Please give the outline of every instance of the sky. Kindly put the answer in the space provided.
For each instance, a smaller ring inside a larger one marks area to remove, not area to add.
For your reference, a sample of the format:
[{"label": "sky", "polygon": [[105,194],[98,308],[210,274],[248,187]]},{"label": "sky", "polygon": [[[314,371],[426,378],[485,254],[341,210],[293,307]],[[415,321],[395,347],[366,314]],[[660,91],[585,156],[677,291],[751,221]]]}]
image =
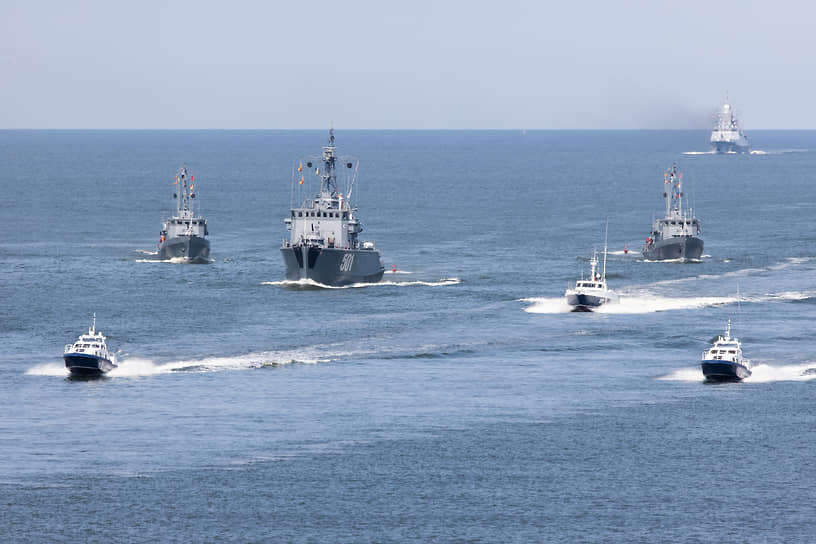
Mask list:
[{"label": "sky", "polygon": [[705,129],[727,92],[747,133],[752,129],[816,129],[816,3],[801,1],[623,1],[414,0],[405,2],[338,0],[260,1],[107,1],[0,0],[0,128],[107,129],[323,129],[331,123],[342,129]]}]

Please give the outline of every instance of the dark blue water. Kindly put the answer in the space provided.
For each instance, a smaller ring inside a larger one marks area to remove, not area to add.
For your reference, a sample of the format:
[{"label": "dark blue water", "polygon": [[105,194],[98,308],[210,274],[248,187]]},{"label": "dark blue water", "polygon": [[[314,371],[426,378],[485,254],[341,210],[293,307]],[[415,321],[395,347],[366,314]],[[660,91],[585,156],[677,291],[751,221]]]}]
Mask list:
[{"label": "dark blue water", "polygon": [[[813,190],[816,183],[816,132],[758,132],[752,135],[757,154],[729,157],[690,153],[707,149],[705,131],[470,132],[337,131],[338,147],[361,158],[357,198],[366,238],[377,242],[389,270],[382,284],[338,290],[286,285],[280,255],[295,160],[325,144],[325,132],[227,131],[0,131],[0,400],[0,540],[12,542],[803,542],[814,541],[811,469],[816,440],[816,339],[816,263]],[[662,206],[663,173],[675,160],[684,175],[685,191],[703,224],[704,260],[692,264],[642,262],[637,251]],[[163,218],[170,212],[173,174],[184,161],[195,176],[199,201],[210,226],[213,264],[150,263]],[[602,248],[606,217],[609,221],[609,284],[621,295],[621,304],[593,314],[568,313],[562,299],[566,285],[585,269],[593,247]],[[93,312],[123,364],[104,380],[68,381],[61,350],[88,326]],[[742,384],[705,385],[698,367],[700,353],[731,318],[755,373]]]}]

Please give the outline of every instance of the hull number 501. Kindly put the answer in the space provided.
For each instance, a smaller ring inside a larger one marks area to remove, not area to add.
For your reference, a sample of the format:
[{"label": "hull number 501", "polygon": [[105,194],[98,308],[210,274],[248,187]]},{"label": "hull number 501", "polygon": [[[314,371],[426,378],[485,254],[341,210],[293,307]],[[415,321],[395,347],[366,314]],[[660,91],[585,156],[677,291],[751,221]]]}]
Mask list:
[{"label": "hull number 501", "polygon": [[350,272],[353,266],[354,254],[350,253],[346,253],[348,254],[344,254],[339,267],[340,271],[346,272]]}]

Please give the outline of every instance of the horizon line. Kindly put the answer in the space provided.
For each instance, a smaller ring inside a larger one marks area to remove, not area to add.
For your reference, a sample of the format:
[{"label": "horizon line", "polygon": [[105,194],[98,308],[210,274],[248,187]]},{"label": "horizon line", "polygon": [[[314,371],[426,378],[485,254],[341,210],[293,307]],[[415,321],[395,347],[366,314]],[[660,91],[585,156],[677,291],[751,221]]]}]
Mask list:
[{"label": "horizon line", "polygon": [[[504,132],[524,132],[549,131],[554,132],[611,131],[711,131],[707,126],[700,128],[341,128],[342,131],[439,131]],[[0,131],[323,131],[327,128],[219,128],[215,127],[203,128],[115,128],[111,127],[99,128],[68,128],[50,127],[46,128],[6,127],[0,129]],[[814,131],[816,128],[755,128],[747,131],[748,133],[766,131]]]}]

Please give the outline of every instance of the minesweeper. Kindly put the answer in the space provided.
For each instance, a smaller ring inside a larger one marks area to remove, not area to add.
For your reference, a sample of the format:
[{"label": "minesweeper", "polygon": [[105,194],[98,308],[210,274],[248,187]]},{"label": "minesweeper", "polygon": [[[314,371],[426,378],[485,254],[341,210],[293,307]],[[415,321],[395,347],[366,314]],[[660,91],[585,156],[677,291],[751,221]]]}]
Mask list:
[{"label": "minesweeper", "polygon": [[682,176],[674,164],[671,169],[664,174],[664,195],[666,207],[665,217],[657,219],[653,222],[652,230],[647,238],[642,250],[643,257],[648,260],[670,260],[695,261],[701,258],[704,244],[701,235],[700,221],[693,214],[691,209],[682,210]]},{"label": "minesweeper", "polygon": [[181,259],[185,262],[196,263],[209,263],[210,243],[206,237],[208,234],[207,221],[193,210],[193,199],[195,199],[194,176],[188,175],[186,164],[178,172],[175,178],[173,196],[177,203],[176,214],[164,222],[162,228],[158,245],[158,260]]},{"label": "minesweeper", "polygon": [[[357,208],[351,206],[350,201],[356,179],[357,167],[351,174],[352,162],[337,156],[333,129],[329,129],[329,145],[322,147],[322,157],[299,162],[295,179],[299,188],[304,182],[304,162],[308,173],[313,170],[322,182],[318,196],[306,199],[300,207],[291,206],[290,215],[284,220],[289,234],[289,240],[284,240],[281,252],[285,263],[287,280],[299,281],[307,279],[323,285],[332,286],[380,282],[384,272],[384,266],[379,252],[373,242],[361,241],[357,238],[363,229],[359,220],[355,216]],[[345,195],[339,189],[337,175],[338,162],[346,167],[351,175],[346,176]]]},{"label": "minesweeper", "polygon": [[739,124],[739,123],[735,112],[727,97],[720,110],[715,116],[715,124],[712,131],[710,139],[712,150],[717,153],[745,153],[750,151],[750,144]]}]

